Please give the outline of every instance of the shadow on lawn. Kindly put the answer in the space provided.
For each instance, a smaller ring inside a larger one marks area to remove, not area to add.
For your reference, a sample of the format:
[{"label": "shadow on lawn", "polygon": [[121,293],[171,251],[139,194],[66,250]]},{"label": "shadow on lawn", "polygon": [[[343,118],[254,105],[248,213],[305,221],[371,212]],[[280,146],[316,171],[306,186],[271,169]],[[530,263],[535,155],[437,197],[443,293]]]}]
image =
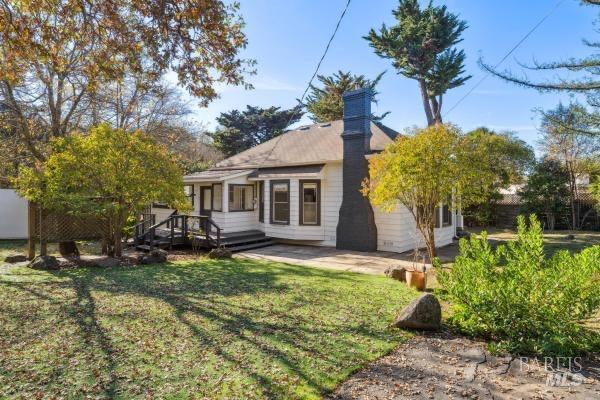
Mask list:
[{"label": "shadow on lawn", "polygon": [[[173,266],[150,266],[127,269],[114,269],[108,274],[106,270],[90,268],[60,271],[53,274],[71,280],[76,299],[71,315],[80,327],[91,362],[93,352],[100,350],[104,361],[106,378],[100,383],[106,397],[114,397],[119,384],[115,372],[116,365],[113,346],[109,337],[98,321],[97,310],[92,292],[103,292],[119,295],[129,294],[158,300],[169,305],[178,321],[192,333],[196,343],[235,366],[240,362],[240,342],[247,346],[262,358],[266,358],[266,364],[277,362],[300,377],[305,383],[322,393],[327,390],[315,378],[309,362],[304,364],[284,349],[293,348],[305,353],[304,357],[317,357],[334,366],[339,360],[328,352],[311,345],[315,337],[323,337],[343,331],[348,334],[348,339],[336,338],[336,345],[351,350],[355,345],[352,339],[355,335],[374,337],[379,335],[364,324],[353,327],[341,324],[316,324],[302,315],[296,315],[292,318],[287,313],[271,314],[260,305],[242,304],[228,297],[264,293],[287,294],[289,287],[278,278],[292,274],[296,276],[342,280],[354,280],[353,276],[331,271],[280,264],[275,268],[269,268],[264,263],[249,261],[226,261],[220,260]],[[281,397],[289,394],[285,387],[276,382],[259,367],[250,364],[243,372],[260,386],[266,397]],[[325,300],[318,296],[291,298],[292,303],[305,301],[303,306],[322,307]],[[213,327],[207,327],[201,320],[208,320]],[[221,337],[227,337],[225,346]]]}]

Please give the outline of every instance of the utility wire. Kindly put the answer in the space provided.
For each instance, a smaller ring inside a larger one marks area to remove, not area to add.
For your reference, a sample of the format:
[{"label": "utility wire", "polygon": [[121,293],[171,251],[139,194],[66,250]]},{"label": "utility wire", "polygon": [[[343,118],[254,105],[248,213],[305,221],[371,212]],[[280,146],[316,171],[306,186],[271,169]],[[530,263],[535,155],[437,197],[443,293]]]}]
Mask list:
[{"label": "utility wire", "polygon": [[[559,0],[550,11],[533,26],[522,39],[517,42],[511,49],[499,62],[494,65],[493,69],[497,68],[522,44],[554,13],[565,0]],[[486,74],[464,95],[444,114],[444,118],[445,117],[462,103],[468,96],[472,94],[474,90],[482,84],[489,76],[489,72],[486,72]]]},{"label": "utility wire", "polygon": [[[334,30],[328,41],[324,51],[300,99],[299,100],[299,104],[295,107],[293,112],[288,121],[286,127],[289,126],[291,122],[296,115],[298,111],[301,107],[304,99],[310,88],[314,79],[318,73],[321,65],[324,60],[335,37],[338,31],[342,21],[346,14],[350,4],[352,0],[348,0],[338,20]],[[263,162],[267,160],[271,155],[279,143],[283,134],[281,134],[277,139],[273,147],[263,160]]]}]

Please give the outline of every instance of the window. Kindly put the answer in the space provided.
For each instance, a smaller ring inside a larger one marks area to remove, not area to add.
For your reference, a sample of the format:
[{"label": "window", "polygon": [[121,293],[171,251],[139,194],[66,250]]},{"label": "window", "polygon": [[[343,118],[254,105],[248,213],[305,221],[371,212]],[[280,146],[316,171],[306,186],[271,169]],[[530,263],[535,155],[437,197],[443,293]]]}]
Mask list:
[{"label": "window", "polygon": [[443,205],[442,210],[442,226],[448,226],[452,225],[452,207],[451,209],[452,200],[451,195]]},{"label": "window", "polygon": [[200,208],[201,213],[205,213],[205,212],[209,213],[212,209],[212,188],[207,186],[201,186],[200,189],[200,195],[201,199]]},{"label": "window", "polygon": [[264,181],[259,181],[258,184],[258,192],[259,212],[259,222],[264,222],[264,205],[265,207],[264,200]]},{"label": "window", "polygon": [[272,224],[289,224],[290,220],[289,187],[289,180],[285,181],[271,181],[271,211],[270,215]]},{"label": "window", "polygon": [[316,181],[300,180],[300,208],[299,221],[300,225],[320,225],[320,181]]},{"label": "window", "polygon": [[452,207],[451,209],[452,200],[451,195],[443,204],[442,202],[442,207],[435,207],[435,228],[446,227],[452,225]]},{"label": "window", "polygon": [[195,198],[194,185],[192,184],[190,185],[184,185],[184,192],[185,194],[190,200],[192,207],[195,205]]},{"label": "window", "polygon": [[212,187],[212,197],[213,195],[212,203],[212,207],[214,211],[222,211],[222,184],[213,184]]},{"label": "window", "polygon": [[254,208],[253,204],[254,196],[253,190],[254,186],[252,185],[248,185],[228,184],[229,196],[229,211],[252,211]]}]

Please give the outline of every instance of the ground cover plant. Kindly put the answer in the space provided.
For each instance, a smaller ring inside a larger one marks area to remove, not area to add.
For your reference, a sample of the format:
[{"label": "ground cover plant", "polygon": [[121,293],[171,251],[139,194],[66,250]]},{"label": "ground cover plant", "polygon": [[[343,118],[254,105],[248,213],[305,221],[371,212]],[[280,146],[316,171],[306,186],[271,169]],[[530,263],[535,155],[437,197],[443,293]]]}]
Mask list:
[{"label": "ground cover plant", "polygon": [[236,259],[230,260],[198,259],[159,265],[122,268],[83,268],[48,272],[8,266],[0,267],[0,374],[0,398],[18,396],[33,397],[96,398],[318,398],[333,388],[355,370],[397,346],[408,334],[389,327],[396,312],[418,294],[393,280],[381,277],[281,264]]},{"label": "ground cover plant", "polygon": [[469,241],[461,240],[460,253],[450,271],[440,270],[437,274],[438,280],[452,306],[450,322],[464,332],[472,335],[483,336],[494,341],[497,349],[524,354],[569,356],[599,349],[600,342],[598,332],[587,327],[584,322],[595,316],[600,308],[600,246],[592,246],[572,255],[568,250],[557,251],[551,258],[545,254],[542,231],[539,221],[532,216],[527,224],[524,217],[519,217],[516,241],[493,248],[487,240],[487,235],[484,231],[480,237],[473,236]]}]

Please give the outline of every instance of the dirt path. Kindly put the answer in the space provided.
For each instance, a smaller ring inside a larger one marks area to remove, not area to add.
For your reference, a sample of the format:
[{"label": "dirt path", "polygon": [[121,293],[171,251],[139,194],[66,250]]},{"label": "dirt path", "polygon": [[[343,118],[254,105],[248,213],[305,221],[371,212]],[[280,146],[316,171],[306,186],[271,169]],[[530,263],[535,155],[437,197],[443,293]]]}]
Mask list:
[{"label": "dirt path", "polygon": [[[533,361],[525,362],[520,359],[492,357],[485,349],[484,343],[462,338],[458,338],[446,333],[417,336],[388,355],[378,360],[343,383],[333,394],[330,399],[479,399],[600,399],[600,359],[582,360],[583,369],[580,373],[572,374],[551,373],[544,371],[543,360],[540,365]],[[553,383],[561,386],[547,385],[549,375]]]}]

